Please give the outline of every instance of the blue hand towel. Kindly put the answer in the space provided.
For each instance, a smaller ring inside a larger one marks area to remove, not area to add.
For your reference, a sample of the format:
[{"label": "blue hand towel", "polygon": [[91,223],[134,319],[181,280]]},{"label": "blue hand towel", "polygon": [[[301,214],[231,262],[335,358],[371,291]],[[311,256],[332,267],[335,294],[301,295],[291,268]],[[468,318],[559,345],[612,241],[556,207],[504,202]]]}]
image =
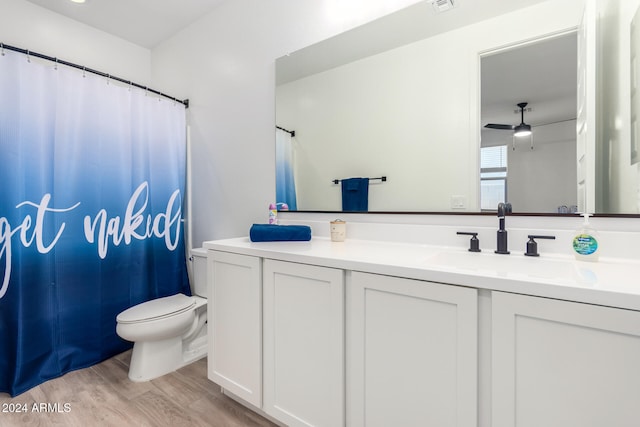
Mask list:
[{"label": "blue hand towel", "polygon": [[341,180],[342,188],[342,211],[360,212],[364,212],[368,211],[368,200],[369,178],[350,178]]},{"label": "blue hand towel", "polygon": [[311,227],[304,225],[286,225],[264,224],[253,224],[250,229],[250,241],[255,242],[284,241],[307,241],[311,240]]}]

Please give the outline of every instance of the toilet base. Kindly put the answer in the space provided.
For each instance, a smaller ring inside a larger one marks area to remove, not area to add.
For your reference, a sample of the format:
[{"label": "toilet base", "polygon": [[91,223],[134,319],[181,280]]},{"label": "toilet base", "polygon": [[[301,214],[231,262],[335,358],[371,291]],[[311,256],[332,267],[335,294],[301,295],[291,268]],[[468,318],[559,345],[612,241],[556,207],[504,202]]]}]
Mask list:
[{"label": "toilet base", "polygon": [[131,381],[138,382],[142,382],[151,380],[172,372],[182,367],[201,359],[207,355],[206,328],[203,328],[205,333],[197,338],[186,344],[180,337],[157,341],[141,342],[135,342],[132,351],[128,376]]}]

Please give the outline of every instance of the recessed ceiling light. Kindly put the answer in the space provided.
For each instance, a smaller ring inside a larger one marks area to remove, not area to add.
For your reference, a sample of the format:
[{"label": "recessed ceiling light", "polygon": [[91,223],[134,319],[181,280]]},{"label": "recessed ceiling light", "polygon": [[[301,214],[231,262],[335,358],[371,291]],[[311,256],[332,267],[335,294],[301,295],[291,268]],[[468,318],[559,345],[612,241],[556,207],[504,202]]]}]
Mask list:
[{"label": "recessed ceiling light", "polygon": [[75,3],[85,3],[86,0],[69,0]]}]

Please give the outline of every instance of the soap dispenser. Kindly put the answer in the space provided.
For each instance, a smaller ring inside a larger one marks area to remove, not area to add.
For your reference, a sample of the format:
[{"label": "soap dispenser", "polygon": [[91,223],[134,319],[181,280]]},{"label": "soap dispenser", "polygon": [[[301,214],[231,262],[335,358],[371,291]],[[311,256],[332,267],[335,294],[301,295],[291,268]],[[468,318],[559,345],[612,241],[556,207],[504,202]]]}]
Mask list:
[{"label": "soap dispenser", "polygon": [[598,250],[599,248],[598,235],[589,222],[589,218],[590,214],[583,213],[584,221],[581,228],[576,231],[572,244],[576,260],[597,262],[599,255]]}]

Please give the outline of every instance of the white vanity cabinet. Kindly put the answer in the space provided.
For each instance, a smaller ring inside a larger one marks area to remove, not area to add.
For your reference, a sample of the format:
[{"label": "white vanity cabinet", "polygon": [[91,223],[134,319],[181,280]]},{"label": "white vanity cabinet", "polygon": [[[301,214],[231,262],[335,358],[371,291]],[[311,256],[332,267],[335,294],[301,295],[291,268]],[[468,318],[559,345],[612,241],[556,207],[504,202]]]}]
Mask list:
[{"label": "white vanity cabinet", "polygon": [[477,344],[478,325],[476,289],[366,273],[353,272],[347,290],[348,395],[349,405],[347,424],[351,426],[435,426],[442,427],[453,426],[468,427],[477,425]]},{"label": "white vanity cabinet", "polygon": [[[425,266],[427,254],[424,246],[351,242],[337,244],[321,238],[308,242],[254,244],[243,238],[209,243],[209,377],[245,404],[287,426],[369,427],[390,426],[485,427],[638,427],[640,423],[640,292],[637,288],[638,263],[600,263],[589,265],[555,262],[542,263],[571,270],[571,277],[552,280],[521,272],[522,259],[498,258],[510,268],[477,270],[447,265]],[[592,281],[585,282],[573,275],[574,268],[590,269]],[[460,253],[458,258],[469,261],[468,253]]]},{"label": "white vanity cabinet", "polygon": [[636,311],[499,292],[492,292],[492,388],[492,427],[566,427],[570,426],[591,427],[611,426],[622,427],[637,427],[640,423],[640,312]]},{"label": "white vanity cabinet", "polygon": [[260,407],[262,403],[262,284],[261,259],[257,257],[214,251],[208,251],[208,308],[207,312],[209,345],[208,362],[208,377],[222,387],[256,407]]},{"label": "white vanity cabinet", "polygon": [[264,344],[264,411],[289,426],[317,426],[338,427],[344,425],[344,274],[343,270],[331,268],[264,259],[263,270]]}]

